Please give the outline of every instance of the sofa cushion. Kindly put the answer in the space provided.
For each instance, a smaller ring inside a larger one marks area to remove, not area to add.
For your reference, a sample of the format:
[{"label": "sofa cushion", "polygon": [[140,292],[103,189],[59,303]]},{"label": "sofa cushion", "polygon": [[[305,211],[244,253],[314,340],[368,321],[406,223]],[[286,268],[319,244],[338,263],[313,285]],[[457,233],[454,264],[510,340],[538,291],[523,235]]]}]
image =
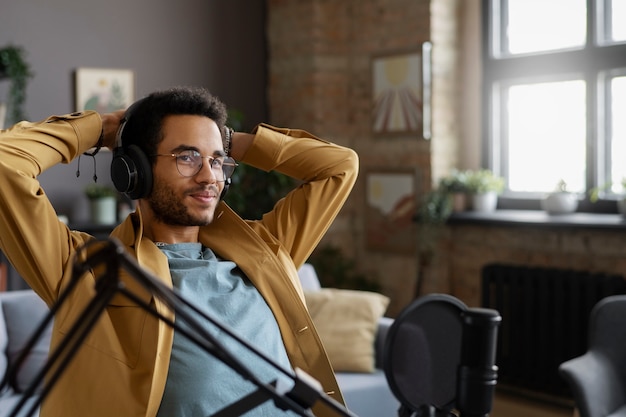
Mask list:
[{"label": "sofa cushion", "polygon": [[316,272],[312,264],[304,263],[298,270],[298,274],[302,287],[304,291],[315,291],[320,289],[321,285]]},{"label": "sofa cushion", "polygon": [[381,294],[365,291],[337,289],[333,288],[323,288],[317,291],[305,291],[307,307],[335,371],[360,372],[373,372],[375,368],[374,343],[379,320],[385,312],[389,302],[389,298]]},{"label": "sofa cushion", "polygon": [[[0,397],[0,417],[15,416],[15,409],[19,402],[22,401],[22,395],[18,394],[11,394]],[[16,414],[19,417],[37,417],[41,414],[38,405],[32,413],[28,413],[35,404],[39,400],[38,396],[30,396],[20,408],[20,412]]]},{"label": "sofa cushion", "polygon": [[[2,298],[2,308],[7,328],[8,340],[7,354],[10,363],[15,362],[24,349],[26,344],[49,310],[46,304],[31,290],[9,292]],[[26,390],[47,360],[52,328],[50,323],[39,339],[12,381],[13,388],[19,392]]]},{"label": "sofa cushion", "polygon": [[400,403],[395,397],[389,386],[385,375],[383,369],[376,369],[373,373],[369,374],[346,372],[341,372],[336,374],[337,380],[348,409],[357,416],[363,416],[392,417],[397,416]]}]

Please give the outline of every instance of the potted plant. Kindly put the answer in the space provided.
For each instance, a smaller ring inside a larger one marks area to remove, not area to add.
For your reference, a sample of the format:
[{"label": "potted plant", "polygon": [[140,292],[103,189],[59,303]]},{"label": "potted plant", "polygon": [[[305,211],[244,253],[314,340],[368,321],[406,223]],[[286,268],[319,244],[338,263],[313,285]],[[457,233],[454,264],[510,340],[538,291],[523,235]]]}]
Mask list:
[{"label": "potted plant", "polygon": [[417,243],[418,265],[418,272],[416,285],[414,291],[414,297],[416,298],[422,295],[423,284],[427,276],[445,233],[445,226],[447,221],[453,210],[452,205],[452,201],[448,193],[448,189],[440,187],[426,194],[419,205],[415,216],[415,220],[417,224]]},{"label": "potted plant", "polygon": [[322,287],[349,289],[378,292],[382,291],[381,285],[375,280],[362,273],[357,272],[355,262],[344,255],[339,247],[328,244],[319,247],[314,250],[307,262],[313,265],[318,276]]},{"label": "potted plant", "polygon": [[[226,194],[224,201],[242,217],[248,219],[261,219],[262,215],[272,209],[275,203],[294,187],[295,180],[276,171],[266,172],[241,162],[240,162],[232,177],[232,188],[237,190]],[[243,114],[235,109],[229,109],[227,125],[240,132],[243,128]]]},{"label": "potted plant", "polygon": [[108,185],[103,185],[92,183],[85,188],[85,194],[90,201],[91,219],[95,224],[114,224],[116,221],[117,198],[118,194],[114,188]]},{"label": "potted plant", "polygon": [[8,46],[0,49],[0,79],[10,79],[10,85],[7,102],[8,110],[8,124],[13,124],[26,119],[24,108],[28,79],[32,77],[32,73],[29,65],[24,58],[25,53],[20,47],[12,46]]},{"label": "potted plant", "polygon": [[614,186],[614,183],[610,182],[600,187],[596,187],[590,190],[590,202],[597,202],[599,199],[600,193],[605,191],[610,190],[617,195],[617,207],[618,211],[622,216],[626,217],[626,178],[625,176],[617,186]]},{"label": "potted plant", "polygon": [[504,179],[494,174],[491,170],[485,169],[468,171],[466,181],[467,189],[471,196],[472,209],[475,211],[486,212],[490,212],[495,210],[497,205],[497,198],[504,188]]},{"label": "potted plant", "polygon": [[578,199],[577,195],[568,191],[566,182],[561,179],[558,183],[554,191],[546,196],[541,202],[542,208],[550,214],[567,214],[576,211],[578,204]]},{"label": "potted plant", "polygon": [[442,192],[449,195],[451,200],[452,210],[454,212],[464,211],[467,206],[467,193],[468,189],[467,184],[467,172],[463,171],[453,170],[450,175],[442,178],[439,183],[438,189]]}]

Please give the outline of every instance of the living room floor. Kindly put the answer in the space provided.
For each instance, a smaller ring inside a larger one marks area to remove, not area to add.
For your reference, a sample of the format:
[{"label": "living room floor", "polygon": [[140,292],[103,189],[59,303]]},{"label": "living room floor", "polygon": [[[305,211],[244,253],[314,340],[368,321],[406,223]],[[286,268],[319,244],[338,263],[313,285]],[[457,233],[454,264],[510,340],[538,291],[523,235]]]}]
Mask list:
[{"label": "living room floor", "polygon": [[492,411],[489,417],[574,417],[574,410],[571,405],[559,404],[526,397],[521,395],[504,392],[496,391]]}]

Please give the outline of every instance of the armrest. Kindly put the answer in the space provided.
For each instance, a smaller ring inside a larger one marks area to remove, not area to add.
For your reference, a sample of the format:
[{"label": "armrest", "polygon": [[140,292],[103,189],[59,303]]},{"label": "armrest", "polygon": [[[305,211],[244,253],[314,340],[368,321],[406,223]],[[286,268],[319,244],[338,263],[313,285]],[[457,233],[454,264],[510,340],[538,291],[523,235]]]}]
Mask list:
[{"label": "armrest", "polygon": [[386,337],[389,330],[394,321],[394,319],[387,317],[381,317],[378,322],[378,326],[375,341],[375,364],[376,368],[381,369],[383,368],[384,349]]},{"label": "armrest", "polygon": [[560,374],[568,383],[572,391],[576,406],[579,410],[581,417],[608,416],[625,403],[623,384],[615,365],[608,360],[604,355],[593,351],[589,351],[583,355],[562,363],[559,367]]}]

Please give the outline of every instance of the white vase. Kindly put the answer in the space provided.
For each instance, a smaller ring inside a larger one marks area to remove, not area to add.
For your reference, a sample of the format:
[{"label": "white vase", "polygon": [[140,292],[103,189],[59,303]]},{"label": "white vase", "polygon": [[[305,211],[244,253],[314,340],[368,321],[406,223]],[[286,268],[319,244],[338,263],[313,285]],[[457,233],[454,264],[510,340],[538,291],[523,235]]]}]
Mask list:
[{"label": "white vase", "polygon": [[472,194],[472,207],[473,211],[480,212],[492,212],[496,210],[497,204],[498,194],[493,191],[488,191],[490,192]]},{"label": "white vase", "polygon": [[93,223],[98,224],[114,224],[116,221],[116,205],[117,201],[115,197],[106,197],[90,200],[91,210],[91,218]]},{"label": "white vase", "polygon": [[550,214],[565,214],[575,212],[578,206],[578,199],[576,194],[565,192],[555,192],[546,196],[541,202],[543,210],[547,211]]}]

